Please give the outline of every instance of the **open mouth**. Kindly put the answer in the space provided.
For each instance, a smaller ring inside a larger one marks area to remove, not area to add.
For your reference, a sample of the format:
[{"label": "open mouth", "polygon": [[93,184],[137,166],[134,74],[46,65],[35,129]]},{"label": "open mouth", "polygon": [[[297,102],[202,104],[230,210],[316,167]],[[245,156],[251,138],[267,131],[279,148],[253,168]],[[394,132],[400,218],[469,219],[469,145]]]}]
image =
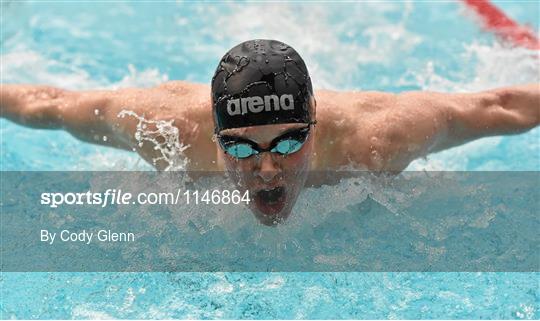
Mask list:
[{"label": "open mouth", "polygon": [[284,187],[278,187],[271,189],[263,189],[256,192],[254,198],[258,208],[266,215],[275,215],[282,211],[283,207],[284,209],[286,195]]}]

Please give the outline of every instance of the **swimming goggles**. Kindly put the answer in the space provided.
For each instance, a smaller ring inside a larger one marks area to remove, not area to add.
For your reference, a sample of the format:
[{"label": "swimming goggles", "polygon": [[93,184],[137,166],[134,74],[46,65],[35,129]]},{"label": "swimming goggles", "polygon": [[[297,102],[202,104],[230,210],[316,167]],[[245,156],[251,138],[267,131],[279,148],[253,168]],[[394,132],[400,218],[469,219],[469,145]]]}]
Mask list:
[{"label": "swimming goggles", "polygon": [[292,154],[300,150],[305,142],[309,134],[310,128],[314,122],[305,127],[287,132],[275,138],[270,144],[268,148],[262,148],[256,143],[250,140],[241,137],[222,135],[217,135],[217,138],[220,145],[226,153],[238,159],[244,159],[263,152],[271,152],[280,154],[284,156]]}]

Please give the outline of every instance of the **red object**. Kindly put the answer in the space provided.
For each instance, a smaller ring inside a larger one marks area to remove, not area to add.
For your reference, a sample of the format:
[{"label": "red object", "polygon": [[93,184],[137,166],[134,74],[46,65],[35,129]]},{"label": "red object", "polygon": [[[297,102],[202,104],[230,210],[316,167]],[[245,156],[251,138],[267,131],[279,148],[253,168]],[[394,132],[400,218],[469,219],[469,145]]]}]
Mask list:
[{"label": "red object", "polygon": [[533,31],[529,28],[521,25],[507,16],[503,11],[494,5],[488,0],[462,0],[468,7],[476,12],[481,18],[485,26],[485,28],[493,32],[499,37],[516,45],[531,49],[540,50],[540,41]]}]

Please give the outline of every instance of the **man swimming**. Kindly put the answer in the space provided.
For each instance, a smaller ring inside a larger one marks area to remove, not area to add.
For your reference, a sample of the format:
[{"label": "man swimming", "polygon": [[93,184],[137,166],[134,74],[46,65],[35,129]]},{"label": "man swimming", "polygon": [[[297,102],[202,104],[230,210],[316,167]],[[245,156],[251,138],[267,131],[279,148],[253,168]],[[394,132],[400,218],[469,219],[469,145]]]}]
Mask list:
[{"label": "man swimming", "polygon": [[164,169],[167,165],[154,145],[147,142],[140,145],[136,135],[138,121],[130,117],[118,117],[122,110],[130,110],[148,120],[171,120],[178,129],[180,142],[189,147],[184,152],[189,159],[188,170],[207,171],[226,170],[241,189],[250,191],[253,198],[252,210],[263,224],[271,225],[288,217],[304,184],[309,170],[330,170],[351,167],[375,171],[401,172],[416,158],[486,136],[521,133],[537,126],[540,121],[540,84],[533,84],[502,88],[477,93],[455,94],[428,92],[409,92],[397,94],[376,92],[341,92],[326,90],[313,91],[308,71],[303,60],[292,47],[275,40],[250,40],[236,46],[227,52],[218,65],[210,86],[179,81],[170,81],[154,88],[79,92],[34,85],[3,85],[0,94],[2,116],[20,124],[36,128],[63,129],[84,141],[135,151],[159,169]]}]

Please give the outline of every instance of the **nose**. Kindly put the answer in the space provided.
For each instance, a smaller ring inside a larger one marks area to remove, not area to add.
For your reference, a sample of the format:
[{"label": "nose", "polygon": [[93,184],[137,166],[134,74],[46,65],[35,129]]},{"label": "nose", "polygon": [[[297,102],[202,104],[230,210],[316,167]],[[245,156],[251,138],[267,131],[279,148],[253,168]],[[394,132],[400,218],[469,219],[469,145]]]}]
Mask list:
[{"label": "nose", "polygon": [[273,158],[270,152],[262,152],[259,157],[259,166],[258,170],[256,174],[261,177],[264,182],[270,182],[276,177],[279,172],[279,168]]}]

